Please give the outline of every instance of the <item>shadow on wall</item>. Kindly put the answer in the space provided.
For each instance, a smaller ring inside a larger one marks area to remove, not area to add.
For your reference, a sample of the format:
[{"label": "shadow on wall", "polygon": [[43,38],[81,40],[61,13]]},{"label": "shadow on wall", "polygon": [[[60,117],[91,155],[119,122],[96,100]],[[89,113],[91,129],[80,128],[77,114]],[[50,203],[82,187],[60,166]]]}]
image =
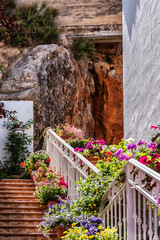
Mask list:
[{"label": "shadow on wall", "polygon": [[135,22],[135,21],[137,6],[139,6],[139,4],[140,0],[135,0],[125,1],[123,0],[123,10],[124,16],[128,30],[128,32],[131,39],[132,30],[133,26]]}]

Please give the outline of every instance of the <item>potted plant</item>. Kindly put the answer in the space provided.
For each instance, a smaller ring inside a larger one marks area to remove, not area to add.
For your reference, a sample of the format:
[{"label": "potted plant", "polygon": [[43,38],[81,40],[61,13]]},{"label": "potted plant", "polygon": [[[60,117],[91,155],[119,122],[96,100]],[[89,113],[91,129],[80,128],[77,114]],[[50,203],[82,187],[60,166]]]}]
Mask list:
[{"label": "potted plant", "polygon": [[67,195],[67,189],[68,185],[62,180],[61,179],[57,173],[57,177],[51,180],[46,180],[38,183],[36,187],[35,197],[37,198],[41,205],[45,205],[49,203],[47,202],[54,201],[59,201],[60,198],[65,199]]},{"label": "potted plant", "polygon": [[19,120],[15,115],[13,118],[13,116],[9,118],[4,124],[5,127],[15,133],[20,136],[22,136],[25,130],[25,129],[29,129],[33,123],[33,121],[31,119],[26,122],[26,123],[19,121]]},{"label": "potted plant", "polygon": [[73,222],[80,222],[81,218],[76,215],[72,207],[72,202],[68,199],[52,205],[49,205],[43,217],[43,221],[39,224],[39,231],[45,236],[49,236],[50,232],[56,229],[58,237],[59,240],[61,236],[62,237],[64,231],[68,229],[66,228],[69,228]]},{"label": "potted plant", "polygon": [[56,125],[54,129],[52,130],[54,131],[63,139],[68,139],[79,138],[83,138],[84,136],[84,134],[82,130],[70,125],[71,124],[65,123],[67,124]]},{"label": "potted plant", "polygon": [[25,160],[25,170],[26,174],[30,175],[32,172],[33,171],[37,170],[38,168],[44,164],[48,167],[50,162],[50,159],[48,155],[44,150],[41,150],[30,154]]}]

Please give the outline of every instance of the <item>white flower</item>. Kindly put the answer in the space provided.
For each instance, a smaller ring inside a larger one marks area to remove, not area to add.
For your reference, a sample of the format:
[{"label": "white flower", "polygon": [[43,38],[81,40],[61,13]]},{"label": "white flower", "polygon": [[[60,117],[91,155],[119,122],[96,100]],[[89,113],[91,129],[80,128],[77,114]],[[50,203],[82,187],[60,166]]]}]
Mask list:
[{"label": "white flower", "polygon": [[113,146],[111,149],[111,151],[115,152],[117,150],[116,146]]},{"label": "white flower", "polygon": [[134,139],[130,137],[131,138],[126,139],[125,141],[129,142],[127,143],[132,143],[136,141]]}]

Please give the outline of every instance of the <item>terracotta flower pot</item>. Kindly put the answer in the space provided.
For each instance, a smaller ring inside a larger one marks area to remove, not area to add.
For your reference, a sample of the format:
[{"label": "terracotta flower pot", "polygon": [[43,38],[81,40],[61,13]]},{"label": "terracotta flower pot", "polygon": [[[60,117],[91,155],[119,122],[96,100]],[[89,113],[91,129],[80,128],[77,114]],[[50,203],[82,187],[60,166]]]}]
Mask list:
[{"label": "terracotta flower pot", "polygon": [[22,137],[24,132],[24,129],[19,127],[20,128],[13,128],[12,131],[13,132],[19,136]]},{"label": "terracotta flower pot", "polygon": [[60,137],[64,140],[69,139],[69,136],[67,135],[63,135]]},{"label": "terracotta flower pot", "polygon": [[97,164],[98,160],[101,160],[103,158],[95,156],[91,155],[92,156],[87,157],[87,160],[91,162],[93,165]]},{"label": "terracotta flower pot", "polygon": [[48,205],[53,204],[56,202],[54,201],[50,201],[49,200]]},{"label": "terracotta flower pot", "polygon": [[58,240],[61,240],[61,237],[65,235],[64,232],[65,230],[66,232],[66,228],[60,225],[56,227],[57,234]]}]

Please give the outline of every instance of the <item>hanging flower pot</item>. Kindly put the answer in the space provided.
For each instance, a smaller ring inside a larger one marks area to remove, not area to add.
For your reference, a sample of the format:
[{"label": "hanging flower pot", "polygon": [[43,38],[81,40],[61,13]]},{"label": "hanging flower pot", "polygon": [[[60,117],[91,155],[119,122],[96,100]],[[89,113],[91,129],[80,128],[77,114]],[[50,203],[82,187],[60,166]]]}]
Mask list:
[{"label": "hanging flower pot", "polygon": [[24,132],[24,128],[18,127],[16,129],[16,127],[12,129],[11,128],[12,132],[13,132],[21,137],[22,137]]}]

